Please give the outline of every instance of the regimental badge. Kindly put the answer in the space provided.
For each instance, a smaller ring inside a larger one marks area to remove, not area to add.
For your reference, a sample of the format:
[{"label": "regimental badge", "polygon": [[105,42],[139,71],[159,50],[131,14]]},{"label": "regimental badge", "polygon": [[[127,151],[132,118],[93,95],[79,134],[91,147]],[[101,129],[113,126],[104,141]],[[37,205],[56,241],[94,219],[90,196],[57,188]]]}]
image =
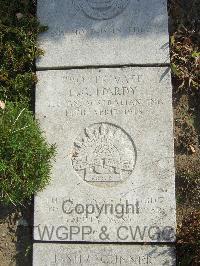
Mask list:
[{"label": "regimental badge", "polygon": [[105,20],[113,18],[122,13],[128,5],[130,1],[131,0],[73,0],[73,3],[78,6],[83,11],[85,15],[93,19],[100,20]]},{"label": "regimental badge", "polygon": [[101,183],[108,184],[115,184],[123,181],[130,176],[134,169],[136,161],[136,150],[134,142],[131,138],[124,130],[117,126],[112,124],[106,123],[91,124],[88,128],[85,128],[81,135],[75,140],[74,145],[74,151],[72,157],[72,164],[75,171],[86,181],[97,185]]}]

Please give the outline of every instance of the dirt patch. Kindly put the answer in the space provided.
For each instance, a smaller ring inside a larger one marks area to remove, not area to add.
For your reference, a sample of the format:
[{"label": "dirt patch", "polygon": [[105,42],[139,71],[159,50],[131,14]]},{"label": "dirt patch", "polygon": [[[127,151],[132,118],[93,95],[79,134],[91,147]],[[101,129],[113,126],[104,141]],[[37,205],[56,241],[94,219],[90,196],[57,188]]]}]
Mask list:
[{"label": "dirt patch", "polygon": [[32,206],[23,207],[21,211],[17,210],[13,207],[6,207],[0,206],[0,266],[27,266],[31,265],[32,255],[32,217],[33,211]]},{"label": "dirt patch", "polygon": [[[177,70],[177,75],[174,75],[173,82],[174,123],[175,135],[175,146],[176,186],[177,212],[177,265],[200,265],[200,245],[199,241],[200,237],[200,152],[200,93],[199,89],[200,85],[199,68],[200,63],[197,55],[199,44],[199,19],[200,5],[199,1],[186,1],[182,0],[178,1],[172,0],[174,8],[179,1],[179,9],[174,9],[172,13],[174,23],[172,29],[171,36],[174,36],[175,45],[171,48],[172,57],[172,61],[175,65],[175,73]],[[180,27],[184,24],[184,29]],[[173,12],[176,12],[175,16]],[[191,56],[193,54],[196,56]]]},{"label": "dirt patch", "polygon": [[177,248],[178,260],[177,265],[200,265],[200,246],[198,242],[200,238],[200,209],[199,205],[200,199],[200,159],[199,138],[200,134],[199,127],[200,117],[199,113],[200,99],[198,92],[194,94],[190,92],[189,94],[182,93],[176,98],[175,96],[174,111],[175,133],[175,148],[176,154],[175,158],[176,172],[176,187],[177,209],[177,237],[178,243]]}]

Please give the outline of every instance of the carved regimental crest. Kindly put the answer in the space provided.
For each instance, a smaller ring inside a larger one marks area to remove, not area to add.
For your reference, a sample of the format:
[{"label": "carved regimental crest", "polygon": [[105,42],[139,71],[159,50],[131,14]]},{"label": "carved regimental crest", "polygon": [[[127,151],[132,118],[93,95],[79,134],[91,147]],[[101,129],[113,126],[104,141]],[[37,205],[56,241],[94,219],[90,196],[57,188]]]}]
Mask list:
[{"label": "carved regimental crest", "polygon": [[74,3],[78,5],[81,10],[89,17],[93,19],[102,20],[110,19],[118,15],[124,11],[124,10],[128,5],[130,1],[131,0],[74,0]]},{"label": "carved regimental crest", "polygon": [[112,124],[106,123],[96,123],[98,124],[93,124],[84,130],[80,137],[75,140],[74,145],[74,152],[72,158],[72,163],[75,170],[85,181],[90,182],[97,185],[113,185],[117,183],[123,182],[128,176],[130,176],[134,168],[136,160],[136,152],[134,144],[129,135],[122,129]]}]

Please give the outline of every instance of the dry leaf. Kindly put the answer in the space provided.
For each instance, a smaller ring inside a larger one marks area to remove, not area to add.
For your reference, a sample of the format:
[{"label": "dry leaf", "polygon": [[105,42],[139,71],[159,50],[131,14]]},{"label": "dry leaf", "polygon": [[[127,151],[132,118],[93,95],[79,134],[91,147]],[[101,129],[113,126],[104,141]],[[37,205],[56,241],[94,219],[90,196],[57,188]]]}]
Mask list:
[{"label": "dry leaf", "polygon": [[190,148],[193,154],[194,153],[196,152],[195,148],[191,145],[189,145]]},{"label": "dry leaf", "polygon": [[17,19],[21,19],[24,15],[21,13],[17,13],[16,15]]},{"label": "dry leaf", "polygon": [[0,101],[0,107],[1,109],[5,109],[5,103],[2,101]]}]

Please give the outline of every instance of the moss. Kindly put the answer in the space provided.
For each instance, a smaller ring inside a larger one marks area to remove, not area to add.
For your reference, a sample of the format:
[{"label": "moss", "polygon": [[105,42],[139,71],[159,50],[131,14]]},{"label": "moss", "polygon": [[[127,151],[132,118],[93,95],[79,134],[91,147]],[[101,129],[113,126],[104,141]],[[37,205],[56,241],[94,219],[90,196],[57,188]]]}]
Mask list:
[{"label": "moss", "polygon": [[54,147],[47,144],[38,125],[37,121],[35,121],[31,112],[21,103],[15,104],[6,102],[5,109],[0,109],[0,137],[1,141],[0,152],[0,201],[6,203],[21,204],[26,200],[30,199],[33,194],[43,188],[48,184],[51,165],[50,159],[54,153]]},{"label": "moss", "polygon": [[8,0],[0,0],[0,4],[1,8],[0,13],[0,100],[17,101],[25,101],[30,104],[31,100],[32,91],[37,80],[34,72],[35,70],[35,61],[37,57],[43,54],[41,50],[37,48],[36,42],[38,34],[46,29],[46,27],[42,27],[34,16],[34,5],[32,1]]},{"label": "moss", "polygon": [[34,118],[34,114],[31,110],[31,104],[33,101],[34,88],[37,81],[35,70],[35,59],[44,53],[38,48],[36,42],[38,34],[46,29],[46,27],[41,26],[35,17],[35,2],[27,0],[0,0],[0,97],[0,171],[0,201],[6,204],[13,204],[17,205],[31,199],[32,195],[43,188],[49,182],[51,165],[50,160],[54,153],[54,147],[47,144],[44,138],[37,122]]}]

